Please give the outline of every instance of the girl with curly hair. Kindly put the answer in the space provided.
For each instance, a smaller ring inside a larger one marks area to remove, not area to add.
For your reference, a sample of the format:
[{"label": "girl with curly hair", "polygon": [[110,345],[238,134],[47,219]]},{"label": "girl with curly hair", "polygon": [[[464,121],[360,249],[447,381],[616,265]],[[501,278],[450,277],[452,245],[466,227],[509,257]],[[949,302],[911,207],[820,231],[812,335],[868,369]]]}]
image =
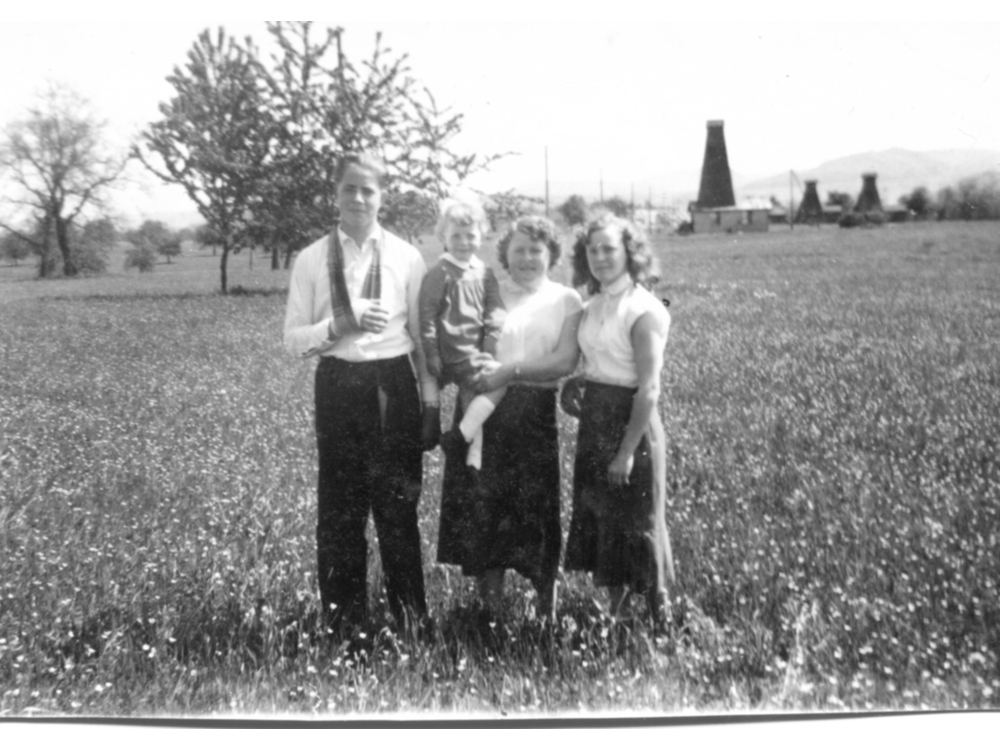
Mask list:
[{"label": "girl with curly hair", "polygon": [[592,221],[573,247],[574,283],[590,291],[579,330],[579,343],[583,356],[583,392],[575,460],[573,506],[565,564],[566,570],[590,571],[596,584],[610,588],[612,614],[617,614],[631,592],[646,593],[654,622],[665,624],[668,584],[673,582],[673,566],[665,519],[665,435],[658,404],[670,316],[662,302],[647,289],[656,282],[654,259],[641,232],[627,220],[609,215]]}]

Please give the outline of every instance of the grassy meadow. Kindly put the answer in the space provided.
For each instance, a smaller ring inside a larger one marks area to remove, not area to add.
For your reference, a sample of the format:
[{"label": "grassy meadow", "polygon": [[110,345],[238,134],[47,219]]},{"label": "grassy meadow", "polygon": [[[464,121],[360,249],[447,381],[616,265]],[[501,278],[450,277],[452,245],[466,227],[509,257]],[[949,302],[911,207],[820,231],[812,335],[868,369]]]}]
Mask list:
[{"label": "grassy meadow", "polygon": [[[230,297],[218,295],[218,257],[183,257],[142,276],[115,263],[106,277],[38,282],[30,264],[0,270],[0,716],[420,715],[429,718],[576,716],[615,712],[659,716],[684,712],[1000,708],[1000,241],[996,223],[953,222],[852,230],[800,228],[763,234],[656,238],[673,319],[661,402],[668,433],[668,518],[678,573],[674,628],[667,637],[653,635],[641,614],[610,620],[602,593],[577,574],[562,576],[558,624],[545,630],[534,621],[530,586],[508,573],[508,617],[484,628],[477,622],[473,584],[452,568],[435,564],[441,451],[425,454],[425,486],[420,511],[428,599],[439,630],[431,641],[411,642],[377,626],[387,619],[374,546],[370,566],[376,623],[364,653],[317,641],[308,624],[315,615],[315,448],[312,424],[312,363],[293,360],[281,345],[287,271],[271,272],[264,257],[230,259]],[[564,442],[563,527],[567,530],[574,421],[560,414]]]}]

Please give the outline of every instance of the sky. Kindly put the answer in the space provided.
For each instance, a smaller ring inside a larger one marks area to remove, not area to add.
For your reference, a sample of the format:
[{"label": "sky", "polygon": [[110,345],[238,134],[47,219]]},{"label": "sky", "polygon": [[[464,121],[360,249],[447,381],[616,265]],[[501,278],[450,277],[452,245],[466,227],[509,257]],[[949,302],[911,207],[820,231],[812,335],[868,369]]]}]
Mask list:
[{"label": "sky", "polygon": [[[808,170],[837,157],[879,150],[1000,149],[1000,6],[979,2],[922,4],[842,2],[670,3],[623,0],[590,3],[513,0],[486,2],[369,0],[365,2],[280,6],[284,10],[316,13],[316,27],[342,26],[346,54],[357,62],[372,52],[376,31],[394,52],[407,54],[412,75],[427,86],[439,104],[463,115],[463,130],[452,145],[461,152],[512,153],[470,181],[468,186],[492,192],[509,189],[539,193],[544,187],[546,160],[553,199],[575,192],[660,200],[697,189],[708,120],[722,119],[735,184],[794,170]],[[158,115],[157,105],[173,93],[165,78],[184,58],[201,29],[223,26],[236,37],[250,36],[266,50],[266,22],[251,19],[268,9],[245,4],[170,3],[126,16],[100,5],[64,12],[45,4],[46,16],[7,17],[0,30],[0,124],[20,118],[48,80],[67,84],[88,99],[96,116],[108,122],[108,138],[123,147]],[[126,217],[137,219],[194,209],[179,188],[165,189],[137,168],[129,185],[115,200]]]}]

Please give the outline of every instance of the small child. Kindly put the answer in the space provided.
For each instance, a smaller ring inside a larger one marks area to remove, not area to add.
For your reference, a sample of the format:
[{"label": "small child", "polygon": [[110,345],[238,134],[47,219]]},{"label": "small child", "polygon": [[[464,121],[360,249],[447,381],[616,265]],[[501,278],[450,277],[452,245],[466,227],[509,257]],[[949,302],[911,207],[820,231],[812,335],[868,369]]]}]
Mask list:
[{"label": "small child", "polygon": [[[464,416],[457,428],[469,446],[466,464],[481,469],[482,427],[504,394],[505,388],[476,397],[472,386],[484,354],[495,357],[504,314],[498,282],[494,273],[477,256],[487,224],[485,212],[475,196],[463,196],[445,201],[435,231],[445,248],[440,261],[427,272],[420,289],[419,304],[421,339],[429,372],[443,384],[457,383]],[[454,430],[442,437],[442,447],[446,453],[458,447]]]}]

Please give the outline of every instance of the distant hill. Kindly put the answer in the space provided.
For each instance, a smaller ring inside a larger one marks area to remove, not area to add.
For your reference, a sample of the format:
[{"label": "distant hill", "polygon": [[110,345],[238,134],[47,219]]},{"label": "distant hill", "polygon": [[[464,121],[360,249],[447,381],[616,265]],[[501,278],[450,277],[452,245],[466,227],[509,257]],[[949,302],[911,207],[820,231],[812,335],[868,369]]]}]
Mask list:
[{"label": "distant hill", "polygon": [[[962,179],[991,171],[1000,171],[1000,151],[977,149],[927,151],[919,152],[896,148],[883,151],[862,153],[827,161],[815,168],[794,172],[801,182],[815,179],[821,200],[825,200],[829,191],[846,192],[855,196],[861,191],[863,173],[873,172],[878,175],[876,182],[883,204],[896,203],[901,196],[920,186],[928,187],[932,194],[941,188],[955,184]],[[737,185],[738,197],[751,196],[777,197],[782,203],[786,203],[789,195],[789,173],[785,173]],[[793,182],[796,202],[801,198],[801,188]]]}]

